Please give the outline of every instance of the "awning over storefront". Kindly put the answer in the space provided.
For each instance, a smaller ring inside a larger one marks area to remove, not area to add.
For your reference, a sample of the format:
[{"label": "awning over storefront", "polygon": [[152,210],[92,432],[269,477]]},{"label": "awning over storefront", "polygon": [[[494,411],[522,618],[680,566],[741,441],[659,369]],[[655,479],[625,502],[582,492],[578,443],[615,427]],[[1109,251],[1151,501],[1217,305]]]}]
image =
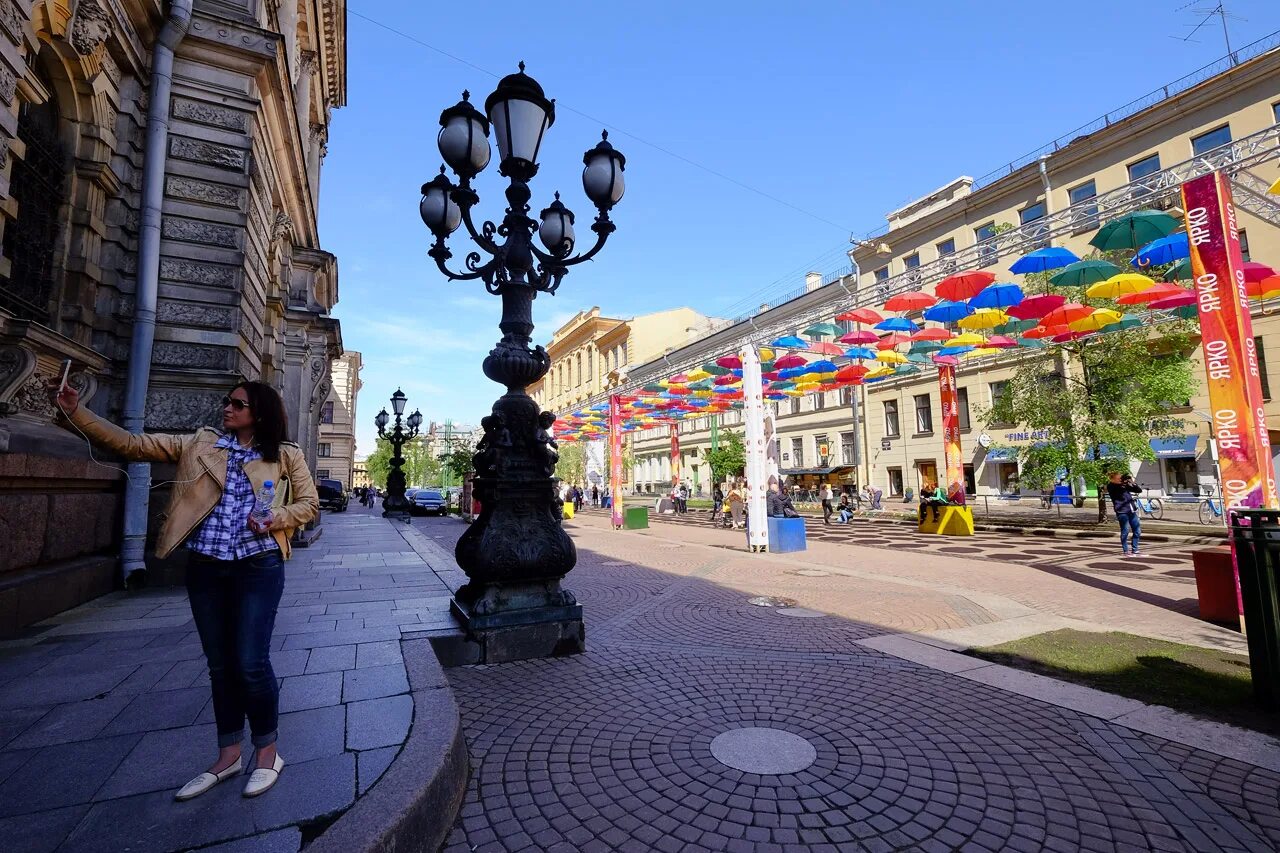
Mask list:
[{"label": "awning over storefront", "polygon": [[1166,439],[1152,439],[1149,444],[1158,458],[1165,458],[1195,456],[1198,439],[1198,434]]},{"label": "awning over storefront", "polygon": [[1015,461],[1017,457],[1017,448],[989,448],[986,453],[985,457],[987,461]]}]

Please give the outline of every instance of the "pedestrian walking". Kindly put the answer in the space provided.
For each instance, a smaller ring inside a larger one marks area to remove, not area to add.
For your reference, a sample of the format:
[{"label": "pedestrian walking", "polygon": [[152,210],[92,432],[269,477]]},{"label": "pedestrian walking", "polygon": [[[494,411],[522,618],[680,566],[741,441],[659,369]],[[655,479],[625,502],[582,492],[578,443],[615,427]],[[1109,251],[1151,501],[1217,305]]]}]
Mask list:
[{"label": "pedestrian walking", "polygon": [[679,488],[680,504],[680,514],[687,514],[687,506],[690,495],[690,489],[688,485],[684,483],[682,483]]},{"label": "pedestrian walking", "polygon": [[834,511],[834,495],[831,486],[825,482],[820,489],[820,500],[825,524],[829,525],[831,522],[831,517]]},{"label": "pedestrian walking", "polygon": [[745,502],[744,494],[739,481],[734,481],[731,485],[727,497],[729,505],[729,510],[734,529],[739,529],[743,526],[743,522]]},{"label": "pedestrian walking", "polygon": [[712,495],[713,505],[711,515],[711,521],[714,525],[717,515],[721,513],[723,507],[724,497],[724,493],[718,483],[713,487],[713,497]]},{"label": "pedestrian walking", "polygon": [[[279,686],[270,661],[271,636],[284,584],[283,561],[290,556],[290,537],[295,530],[318,516],[319,500],[304,455],[296,444],[286,441],[287,417],[281,397],[271,386],[258,382],[241,382],[222,400],[222,431],[202,427],[192,435],[131,434],[79,406],[79,393],[67,386],[56,393],[56,404],[72,427],[92,443],[129,460],[177,464],[173,495],[154,550],[161,560],[185,545],[190,554],[186,583],[192,613],[208,665],[219,753],[216,762],[177,791],[176,800],[189,800],[242,772],[241,746],[247,717],[253,749],[248,765],[249,777],[242,793],[248,798],[263,794],[275,784],[284,766],[277,740]],[[274,488],[274,501],[266,502]]]},{"label": "pedestrian walking", "polygon": [[1112,503],[1120,528],[1120,539],[1123,557],[1131,558],[1140,556],[1139,543],[1141,527],[1135,495],[1141,493],[1141,488],[1133,482],[1132,475],[1127,473],[1111,472],[1106,488],[1108,496]]},{"label": "pedestrian walking", "polygon": [[597,485],[592,485],[591,498],[592,506],[596,508],[600,507],[600,491]]}]

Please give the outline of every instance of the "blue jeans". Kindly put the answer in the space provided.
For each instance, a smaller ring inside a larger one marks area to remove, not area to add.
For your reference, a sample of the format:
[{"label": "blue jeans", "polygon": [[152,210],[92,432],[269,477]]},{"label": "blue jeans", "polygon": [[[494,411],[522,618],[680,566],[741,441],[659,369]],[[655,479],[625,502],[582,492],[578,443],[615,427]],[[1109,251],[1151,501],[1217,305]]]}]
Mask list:
[{"label": "blue jeans", "polygon": [[[1120,528],[1120,539],[1122,547],[1122,553],[1129,551],[1137,554],[1139,547],[1139,542],[1141,531],[1141,524],[1137,512],[1116,513]],[[1131,533],[1132,537],[1131,546],[1127,544]]]},{"label": "blue jeans", "polygon": [[247,717],[255,749],[275,743],[277,736],[279,687],[269,657],[274,622],[284,583],[283,560],[278,549],[239,560],[218,560],[192,553],[186,581],[192,612],[208,664],[219,748],[240,744]]},{"label": "blue jeans", "polygon": [[847,509],[841,509],[839,512],[839,519],[840,523],[845,524],[849,523],[852,517],[852,512]]}]

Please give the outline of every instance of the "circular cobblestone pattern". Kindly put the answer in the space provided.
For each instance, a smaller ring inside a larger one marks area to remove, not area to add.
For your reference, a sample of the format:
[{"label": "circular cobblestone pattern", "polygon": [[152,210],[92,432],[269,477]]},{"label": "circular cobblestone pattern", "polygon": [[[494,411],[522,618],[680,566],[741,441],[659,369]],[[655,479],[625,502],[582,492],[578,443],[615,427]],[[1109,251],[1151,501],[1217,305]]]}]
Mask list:
[{"label": "circular cobblestone pattern", "polygon": [[813,764],[817,757],[816,749],[803,737],[778,729],[766,727],[745,727],[726,731],[713,738],[709,747],[712,754],[718,761],[734,769],[761,775],[777,775],[797,773]]}]

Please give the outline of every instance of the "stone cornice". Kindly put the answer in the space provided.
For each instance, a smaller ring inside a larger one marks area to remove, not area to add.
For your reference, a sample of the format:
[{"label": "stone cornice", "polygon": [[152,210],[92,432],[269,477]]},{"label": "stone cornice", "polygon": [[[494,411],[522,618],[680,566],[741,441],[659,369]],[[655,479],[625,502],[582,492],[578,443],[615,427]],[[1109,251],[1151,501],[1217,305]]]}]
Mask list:
[{"label": "stone cornice", "polygon": [[326,106],[336,108],[346,106],[346,18],[347,14],[346,0],[316,0],[316,7],[320,17],[318,38],[326,95]]}]

